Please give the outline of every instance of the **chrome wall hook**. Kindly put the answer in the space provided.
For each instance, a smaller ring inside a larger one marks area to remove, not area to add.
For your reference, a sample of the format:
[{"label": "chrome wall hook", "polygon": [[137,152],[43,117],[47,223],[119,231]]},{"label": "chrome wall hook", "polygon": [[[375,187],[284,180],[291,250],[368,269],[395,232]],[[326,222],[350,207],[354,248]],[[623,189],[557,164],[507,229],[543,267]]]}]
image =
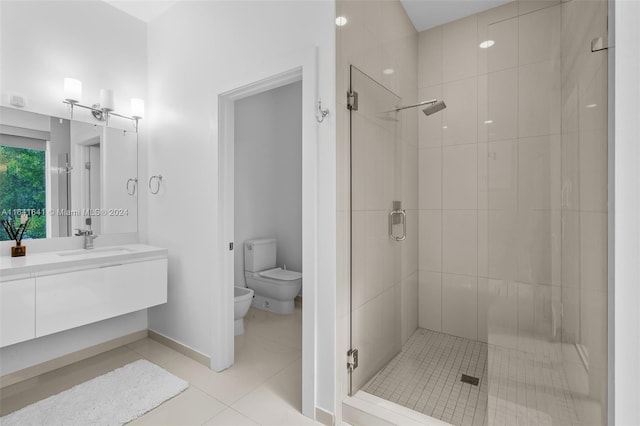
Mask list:
[{"label": "chrome wall hook", "polygon": [[330,113],[329,109],[324,108],[323,110],[322,105],[322,101],[319,99],[317,102],[317,109],[316,118],[319,123],[322,123],[327,115]]},{"label": "chrome wall hook", "polygon": [[[154,195],[155,195],[159,193],[162,179],[162,175],[154,175],[150,177],[148,185],[150,192]],[[155,179],[156,183],[156,187],[154,191],[154,188],[153,190],[152,183]]]}]

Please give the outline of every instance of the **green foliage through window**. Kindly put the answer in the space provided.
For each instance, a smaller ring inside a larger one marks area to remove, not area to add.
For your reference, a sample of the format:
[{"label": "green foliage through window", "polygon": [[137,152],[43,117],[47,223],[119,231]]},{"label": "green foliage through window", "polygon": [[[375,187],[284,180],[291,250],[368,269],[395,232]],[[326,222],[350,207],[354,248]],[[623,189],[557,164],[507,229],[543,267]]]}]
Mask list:
[{"label": "green foliage through window", "polygon": [[[19,210],[46,212],[46,186],[45,151],[4,146],[0,146],[0,210],[3,219],[9,216],[16,218],[18,224],[20,219],[19,214],[13,214]],[[46,214],[32,216],[30,213],[30,222],[24,238],[46,238]],[[0,240],[5,241],[10,239],[4,230],[0,231]]]}]

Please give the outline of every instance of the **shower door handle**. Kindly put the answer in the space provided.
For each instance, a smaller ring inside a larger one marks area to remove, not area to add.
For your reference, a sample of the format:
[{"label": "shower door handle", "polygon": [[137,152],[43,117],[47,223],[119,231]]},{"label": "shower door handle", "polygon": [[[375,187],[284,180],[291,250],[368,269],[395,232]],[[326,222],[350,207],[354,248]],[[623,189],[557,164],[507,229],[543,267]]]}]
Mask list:
[{"label": "shower door handle", "polygon": [[[401,209],[390,211],[389,218],[389,233],[390,237],[396,241],[404,241],[406,238],[406,211]],[[393,231],[393,224],[399,224],[402,224],[402,236],[396,236]]]}]

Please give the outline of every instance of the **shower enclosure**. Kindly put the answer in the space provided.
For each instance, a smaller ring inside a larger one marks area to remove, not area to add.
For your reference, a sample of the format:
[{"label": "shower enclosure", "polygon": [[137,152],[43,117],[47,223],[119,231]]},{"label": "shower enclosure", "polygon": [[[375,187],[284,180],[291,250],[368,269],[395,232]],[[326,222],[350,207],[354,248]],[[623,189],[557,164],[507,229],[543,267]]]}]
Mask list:
[{"label": "shower enclosure", "polygon": [[[415,104],[415,99],[402,99],[368,63],[350,63],[348,85],[350,172],[350,300],[349,395],[363,391],[454,425],[576,424],[607,424],[607,308],[608,178],[607,99],[608,95],[607,2],[570,0],[565,2],[516,2],[417,34],[419,101],[436,97],[445,101],[448,109],[425,116],[417,109],[403,110],[403,105]],[[475,51],[457,42],[472,34]],[[418,126],[418,142],[411,138],[412,125]]]}]

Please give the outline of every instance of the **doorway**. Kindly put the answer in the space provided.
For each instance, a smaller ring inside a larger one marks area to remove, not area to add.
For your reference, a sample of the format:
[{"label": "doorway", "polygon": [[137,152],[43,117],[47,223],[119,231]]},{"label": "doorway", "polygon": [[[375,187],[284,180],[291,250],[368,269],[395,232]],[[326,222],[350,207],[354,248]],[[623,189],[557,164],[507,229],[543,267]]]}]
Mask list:
[{"label": "doorway", "polygon": [[[221,371],[232,366],[234,361],[234,316],[235,250],[244,250],[243,247],[235,247],[234,224],[234,175],[235,103],[245,98],[294,83],[302,85],[302,105],[314,105],[317,94],[315,56],[310,54],[301,57],[299,66],[235,88],[219,95],[219,140],[218,163],[219,167],[218,232],[221,240],[218,277],[222,285],[214,293],[224,304],[216,303],[222,310],[215,315],[218,320],[214,324],[214,341],[211,368],[217,371]],[[305,272],[303,279],[302,298],[304,305],[302,312],[302,381],[301,386],[302,412],[306,417],[315,418],[316,333],[315,324],[316,309],[317,197],[317,125],[315,116],[302,108],[301,117],[302,126],[301,151],[302,182],[301,186],[302,268]]]}]

